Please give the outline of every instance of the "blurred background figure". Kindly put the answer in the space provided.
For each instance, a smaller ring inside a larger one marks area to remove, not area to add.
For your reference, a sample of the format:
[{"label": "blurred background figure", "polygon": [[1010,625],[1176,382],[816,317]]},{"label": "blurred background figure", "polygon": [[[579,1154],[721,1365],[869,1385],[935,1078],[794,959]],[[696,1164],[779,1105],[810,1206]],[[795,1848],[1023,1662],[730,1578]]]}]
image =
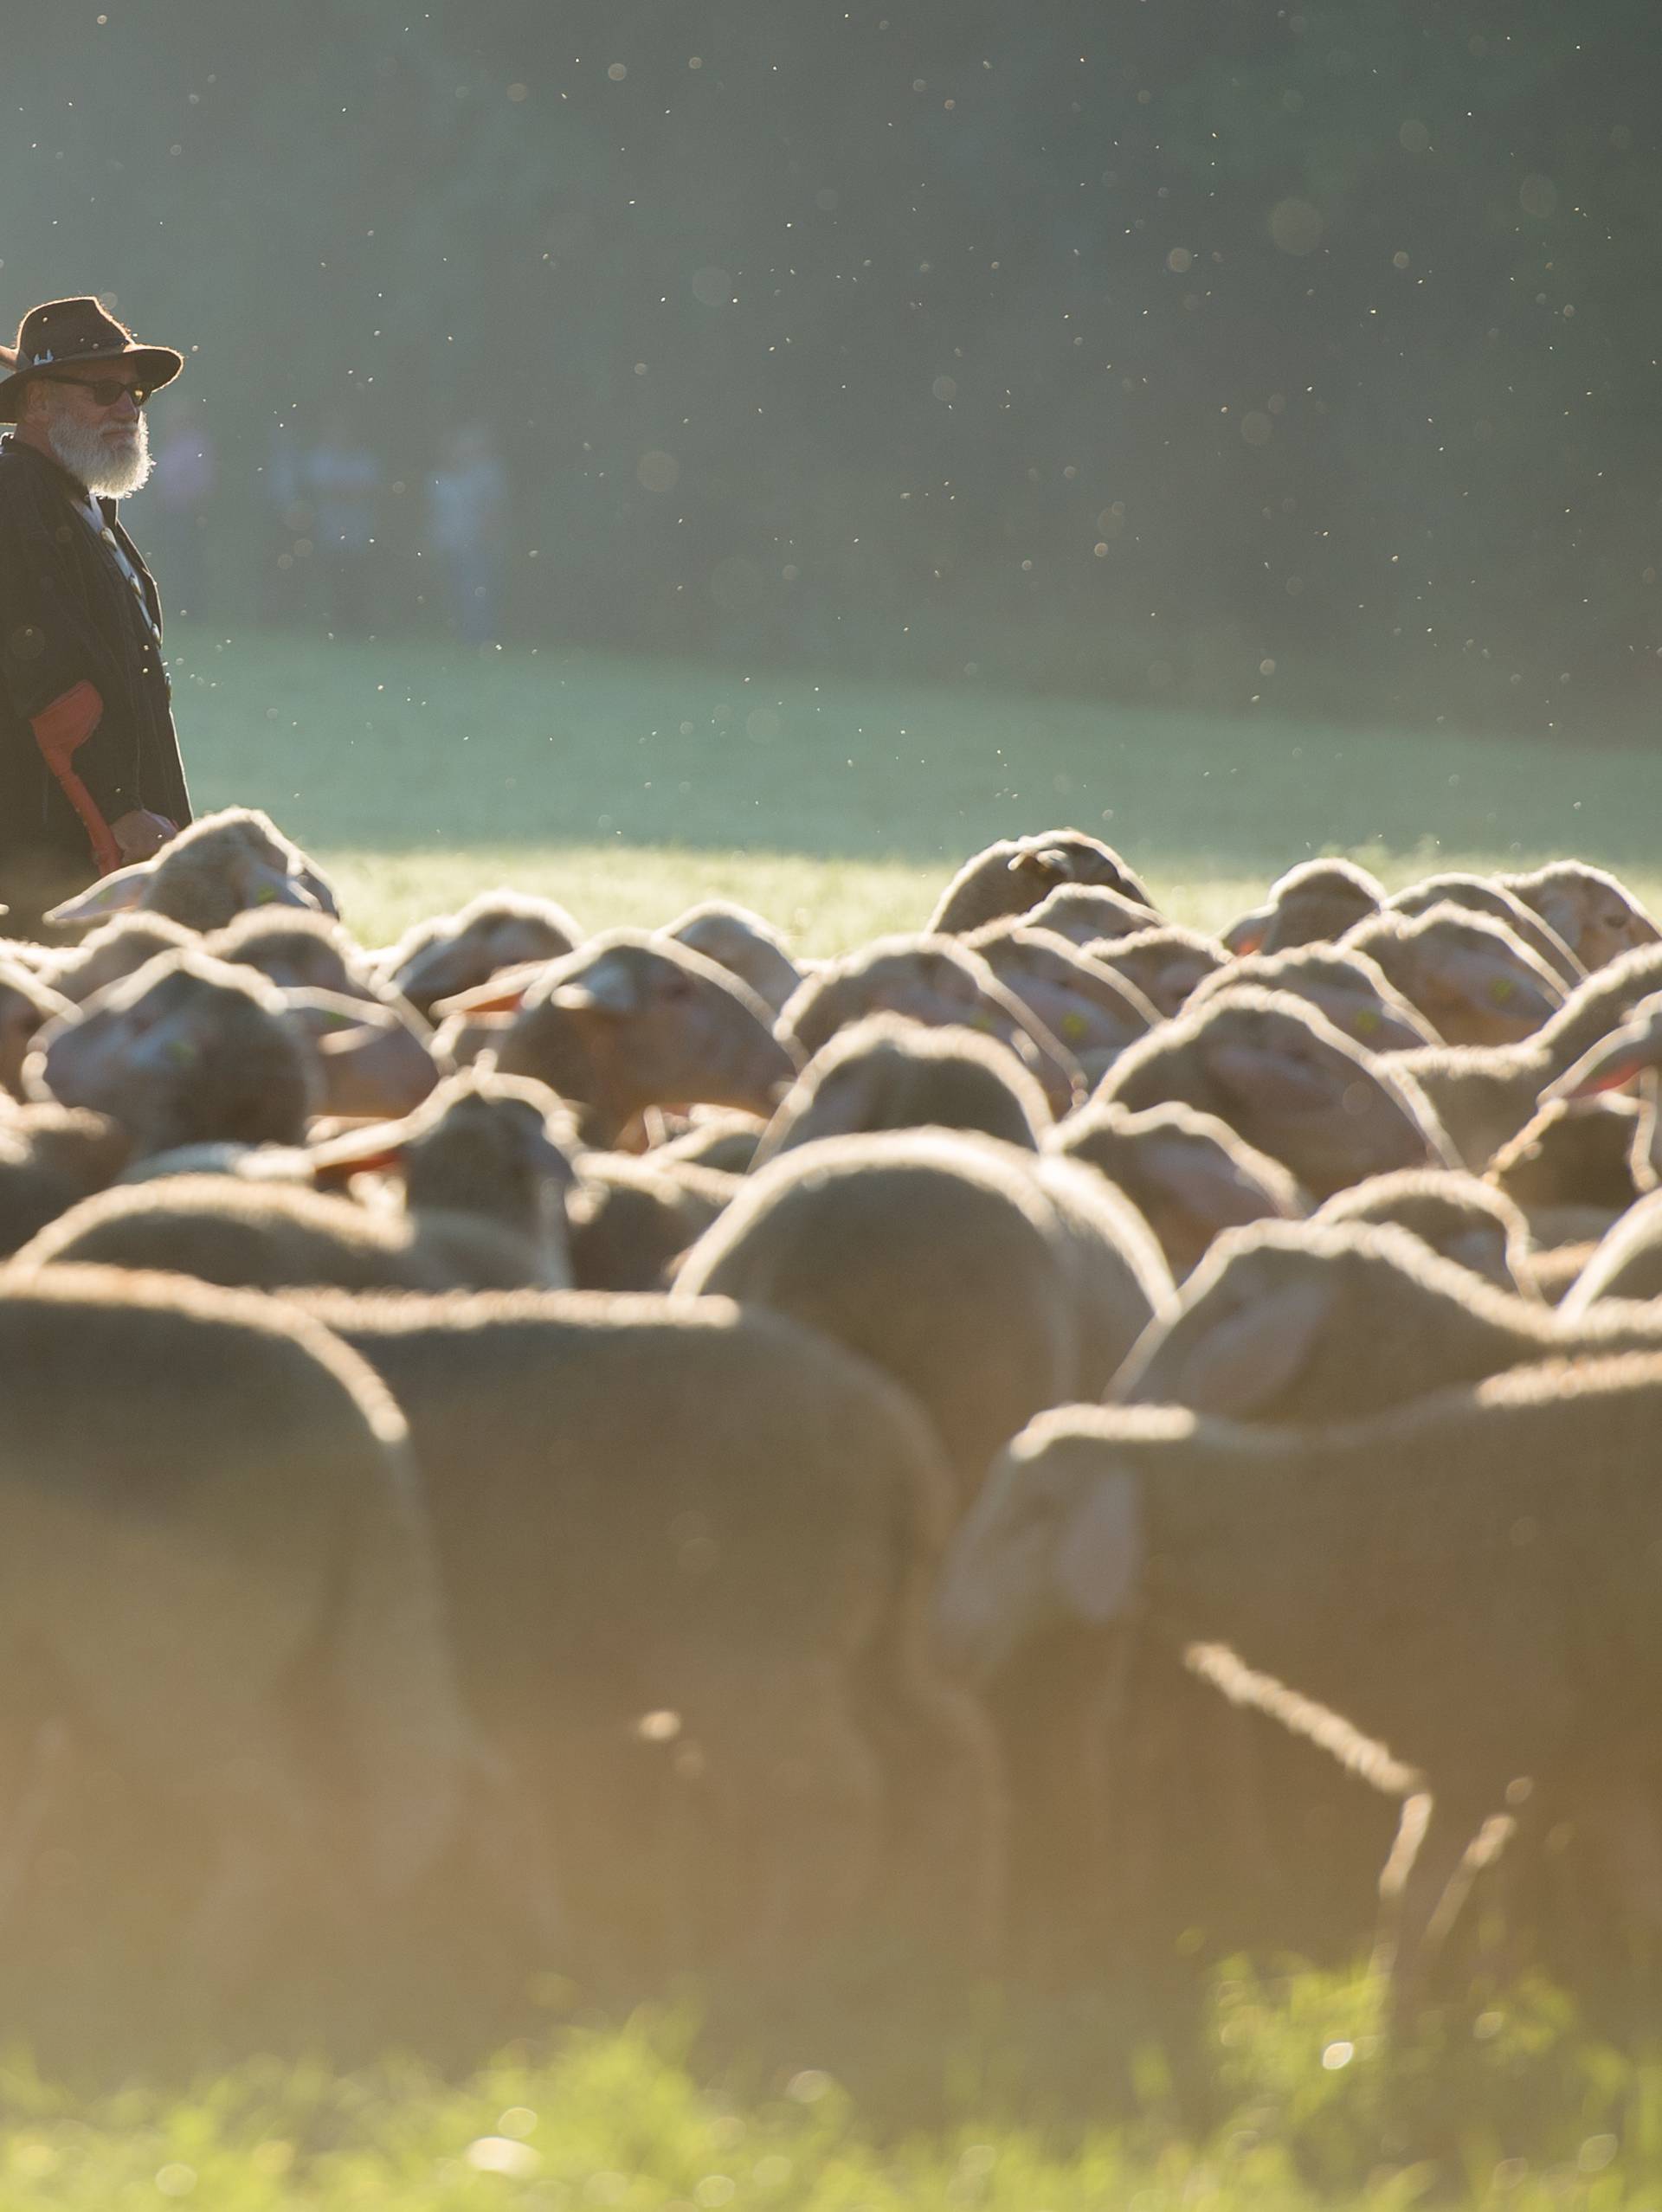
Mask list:
[{"label": "blurred background figure", "polygon": [[165,584],[165,614],[200,617],[210,610],[209,581],[212,545],[210,510],[216,487],[216,458],[212,435],[199,420],[186,418],[171,423],[156,447],[151,486]]},{"label": "blurred background figure", "polygon": [[500,636],[500,600],[508,502],[506,476],[489,428],[476,420],[458,427],[443,444],[440,465],[428,479],[428,537],[443,576],[453,629],[464,642],[475,646]]},{"label": "blurred background figure", "polygon": [[350,415],[338,408],[326,417],[318,441],[301,453],[299,467],[299,492],[311,505],[313,529],[312,556],[321,592],[323,618],[328,628],[338,635],[360,633],[372,627],[370,575],[382,472],[380,460],[358,438]]}]

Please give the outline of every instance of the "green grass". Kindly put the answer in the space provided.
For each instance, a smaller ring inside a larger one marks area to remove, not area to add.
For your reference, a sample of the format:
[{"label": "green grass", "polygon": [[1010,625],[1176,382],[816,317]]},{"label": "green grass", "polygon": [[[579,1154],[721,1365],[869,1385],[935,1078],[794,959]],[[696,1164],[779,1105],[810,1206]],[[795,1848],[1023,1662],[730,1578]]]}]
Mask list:
[{"label": "green grass", "polygon": [[804,952],[838,951],[883,929],[917,927],[957,861],[993,838],[1069,822],[1098,832],[1124,850],[1176,917],[1214,927],[1256,900],[1268,879],[1311,853],[1349,852],[1396,884],[1437,867],[1521,865],[1572,852],[1618,869],[1646,899],[1662,900],[1662,754],[1652,749],[1563,749],[1536,742],[1298,726],[1277,720],[1268,697],[1243,721],[994,694],[972,685],[924,691],[530,650],[469,658],[414,640],[371,644],[254,633],[223,637],[182,625],[172,635],[177,711],[199,806],[256,802],[338,870],[352,923],[370,942],[501,880],[559,896],[590,926],[661,923],[699,897],[734,895],[767,912]]},{"label": "green grass", "polygon": [[[1311,1975],[1275,1985],[1240,1974],[1222,1982],[1188,2069],[1204,2079],[1184,2093],[1167,2057],[1150,2044],[1137,2055],[1129,2088],[1098,2109],[1059,2113],[1042,2069],[1015,2070],[995,2016],[926,2055],[944,2085],[926,2124],[886,2111],[831,2067],[810,2031],[767,2061],[702,2054],[684,2019],[650,2013],[616,2025],[574,2027],[513,2046],[464,2079],[445,2080],[404,2059],[342,2074],[319,2061],[248,2061],[171,2093],[132,2087],[93,2100],[72,2099],[16,2063],[0,2068],[0,2207],[107,2212],[186,2199],[214,2212],[556,2212],[595,2206],[649,2212],[1316,2212],[1342,2204],[1396,2212],[1421,2201],[1531,2212],[1604,2212],[1656,2202],[1662,2189],[1662,2058],[1627,2058],[1577,2035],[1551,1999],[1536,1993],[1429,2040],[1411,2066],[1389,2066],[1364,1987]],[[1091,2022],[1075,2022],[1074,2072],[1089,2060]]]}]

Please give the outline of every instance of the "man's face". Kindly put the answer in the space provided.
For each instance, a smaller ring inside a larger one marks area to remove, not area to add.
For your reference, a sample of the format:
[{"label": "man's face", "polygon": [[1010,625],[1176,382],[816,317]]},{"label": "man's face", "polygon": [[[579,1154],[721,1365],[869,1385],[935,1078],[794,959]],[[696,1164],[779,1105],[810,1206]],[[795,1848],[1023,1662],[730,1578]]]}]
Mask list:
[{"label": "man's face", "polygon": [[[37,380],[33,419],[43,428],[48,445],[56,458],[93,492],[119,497],[139,488],[151,472],[145,417],[124,382],[119,363],[89,363],[84,370],[67,370]],[[93,388],[120,383],[123,387],[109,404],[100,404]]]}]

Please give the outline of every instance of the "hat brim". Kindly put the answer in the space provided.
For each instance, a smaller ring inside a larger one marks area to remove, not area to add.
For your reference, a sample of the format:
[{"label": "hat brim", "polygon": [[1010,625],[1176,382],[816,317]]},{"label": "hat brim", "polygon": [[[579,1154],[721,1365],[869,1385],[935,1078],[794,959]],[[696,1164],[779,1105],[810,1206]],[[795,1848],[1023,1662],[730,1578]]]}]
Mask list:
[{"label": "hat brim", "polygon": [[132,374],[135,382],[146,383],[153,392],[175,380],[184,366],[184,357],[172,348],[130,344],[72,355],[46,369],[17,370],[17,350],[0,344],[0,368],[12,371],[0,383],[0,424],[15,423],[23,388],[33,376],[51,377],[56,370],[105,363],[119,363]]}]

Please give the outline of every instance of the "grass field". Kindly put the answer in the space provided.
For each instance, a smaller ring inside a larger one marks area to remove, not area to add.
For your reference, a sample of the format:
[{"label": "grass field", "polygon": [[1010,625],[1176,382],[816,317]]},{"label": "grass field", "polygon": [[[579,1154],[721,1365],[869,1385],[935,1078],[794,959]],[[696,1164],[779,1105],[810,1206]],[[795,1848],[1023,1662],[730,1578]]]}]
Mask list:
[{"label": "grass field", "polygon": [[1354,853],[1395,884],[1437,867],[1522,865],[1573,852],[1616,868],[1648,899],[1662,901],[1662,750],[1563,749],[1516,741],[1298,727],[1276,720],[1270,691],[1247,721],[990,694],[976,685],[917,691],[530,650],[470,659],[405,639],[380,645],[252,634],[225,638],[182,626],[169,640],[176,662],[176,707],[199,806],[256,802],[337,867],[358,931],[371,942],[497,881],[555,893],[589,926],[662,922],[700,896],[734,895],[765,911],[806,952],[837,951],[884,929],[918,926],[957,862],[993,838],[1069,822],[1101,833],[1127,853],[1176,918],[1216,926],[1249,903],[1287,865],[1324,851]]},{"label": "grass field", "polygon": [[[21,2061],[0,2067],[0,2212],[32,2205],[105,2212],[180,2200],[218,2212],[1400,2212],[1425,2200],[1519,2212],[1607,2212],[1662,2205],[1662,2054],[1598,2042],[1549,1996],[1531,1992],[1454,2022],[1388,2068],[1365,1989],[1307,1972],[1268,1984],[1229,1969],[1199,2016],[1151,2010],[1136,1989],[1076,2003],[985,1992],[944,2022],[844,2016],[782,2030],[693,2035],[674,2016],[548,2026],[501,2055],[440,2078],[404,2060],[365,2071],[266,2061],[100,2098],[44,2085]],[[370,942],[500,879],[557,894],[590,924],[659,921],[713,891],[756,903],[814,952],[919,922],[956,861],[993,836],[1072,821],[1119,844],[1179,916],[1216,924],[1300,857],[1344,850],[1398,883],[1435,865],[1523,864],[1570,851],[1602,860],[1662,904],[1662,762],[1648,755],[1290,727],[1272,717],[1233,724],[958,690],[919,694],[529,653],[466,662],[421,644],[348,645],[197,633],[177,635],[177,707],[200,806],[255,801],[338,870],[353,923]]]}]

